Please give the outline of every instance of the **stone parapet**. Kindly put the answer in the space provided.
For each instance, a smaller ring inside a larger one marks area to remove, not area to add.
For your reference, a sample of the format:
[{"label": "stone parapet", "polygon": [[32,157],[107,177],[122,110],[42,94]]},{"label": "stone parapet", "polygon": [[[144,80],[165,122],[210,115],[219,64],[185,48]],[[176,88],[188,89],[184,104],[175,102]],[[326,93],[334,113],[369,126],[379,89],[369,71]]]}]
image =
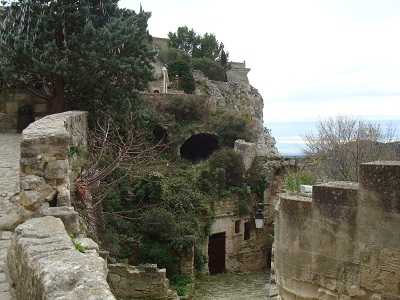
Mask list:
[{"label": "stone parapet", "polygon": [[137,267],[119,263],[115,264],[110,264],[109,267],[108,281],[113,292],[118,299],[175,299],[175,293],[169,289],[169,282],[166,276],[166,269],[157,269],[157,265],[153,264],[146,265],[142,267]]},{"label": "stone parapet", "polygon": [[53,217],[48,216],[42,218],[30,219],[16,228],[12,238],[7,257],[7,262],[12,278],[17,279],[15,287],[17,299],[47,299],[100,300],[115,300],[106,281],[107,275],[107,264],[94,250],[87,253],[82,253],[75,249],[73,242],[67,233],[61,220]]},{"label": "stone parapet", "polygon": [[334,182],[313,186],[313,199],[281,195],[275,216],[275,275],[278,289],[281,299],[400,299],[400,240],[396,237],[400,237],[400,162],[377,162],[360,165],[360,183]]},{"label": "stone parapet", "polygon": [[21,172],[20,217],[21,221],[37,216],[49,215],[60,216],[64,220],[70,220],[64,225],[73,227],[68,227],[68,231],[77,234],[79,230],[77,214],[67,209],[55,212],[54,208],[50,213],[49,207],[70,207],[70,191],[74,189],[73,185],[79,172],[79,153],[85,152],[87,145],[87,113],[80,111],[69,111],[59,114],[49,115],[29,125],[22,133],[21,148],[21,158],[20,162]]}]

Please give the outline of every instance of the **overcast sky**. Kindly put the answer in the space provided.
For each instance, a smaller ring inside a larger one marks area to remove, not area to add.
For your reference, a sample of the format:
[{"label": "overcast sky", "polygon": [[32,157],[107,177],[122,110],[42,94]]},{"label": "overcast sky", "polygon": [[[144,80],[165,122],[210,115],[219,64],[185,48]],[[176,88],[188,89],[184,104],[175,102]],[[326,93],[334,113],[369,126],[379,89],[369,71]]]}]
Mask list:
[{"label": "overcast sky", "polygon": [[251,70],[248,76],[252,85],[258,89],[264,100],[264,125],[271,129],[281,155],[299,152],[299,148],[294,145],[301,135],[313,129],[317,120],[340,114],[344,114],[384,123],[391,121],[400,128],[400,0],[249,0],[245,1],[227,0],[120,0],[119,6],[138,10],[141,2],[144,10],[153,12],[149,22],[149,31],[153,36],[166,38],[169,31],[175,32],[179,26],[187,26],[199,34],[214,33],[218,40],[224,44],[232,61],[244,61]]}]

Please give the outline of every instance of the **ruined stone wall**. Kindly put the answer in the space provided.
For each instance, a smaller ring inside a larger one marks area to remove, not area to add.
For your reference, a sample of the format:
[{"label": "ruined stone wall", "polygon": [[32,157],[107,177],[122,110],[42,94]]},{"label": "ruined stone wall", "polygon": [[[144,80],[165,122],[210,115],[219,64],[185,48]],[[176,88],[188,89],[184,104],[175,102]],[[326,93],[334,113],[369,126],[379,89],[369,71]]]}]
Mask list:
[{"label": "ruined stone wall", "polygon": [[166,276],[166,269],[157,269],[157,265],[151,264],[140,267],[131,266],[118,263],[108,265],[109,268],[108,281],[115,296],[119,299],[172,299],[175,297],[175,293],[169,289],[169,282]]},{"label": "ruined stone wall", "polygon": [[68,229],[75,234],[79,234],[78,215],[72,208],[70,201],[70,193],[78,173],[79,161],[78,152],[86,150],[87,136],[87,113],[79,111],[71,111],[47,116],[31,124],[22,132],[21,149],[21,181],[20,208],[19,213],[21,221],[37,216],[48,215],[57,215],[63,218]]},{"label": "ruined stone wall", "polygon": [[23,89],[0,89],[0,132],[17,132],[18,130],[19,110],[21,105],[28,104],[32,109],[32,118],[38,118],[42,117],[47,114],[47,104],[45,100],[41,99],[34,95]]},{"label": "ruined stone wall", "polygon": [[82,253],[75,249],[74,245],[67,233],[61,220],[47,215],[47,217],[31,219],[20,225],[15,230],[8,253],[7,260],[11,276],[14,280],[17,299],[64,299],[85,300],[89,299],[108,300],[115,300],[107,282],[107,266],[105,260],[98,256],[97,251],[89,251]]},{"label": "ruined stone wall", "polygon": [[[257,230],[254,225],[253,214],[257,210],[253,207],[249,208],[249,214],[240,216],[237,211],[237,197],[228,197],[223,199],[219,199],[215,206],[215,212],[216,214],[215,221],[212,226],[211,234],[221,233],[225,232],[226,237],[225,244],[226,249],[225,262],[226,271],[230,273],[247,273],[258,272],[266,269],[270,266],[267,258],[270,247],[268,232],[268,228]],[[245,224],[247,221],[250,226],[249,238],[245,240]],[[235,230],[235,222],[238,227],[238,231]],[[204,253],[208,253],[207,246]]]},{"label": "ruined stone wall", "polygon": [[313,198],[282,196],[278,205],[275,217],[275,267],[276,281],[280,296],[285,299],[400,299],[400,162],[379,162],[360,165],[360,184],[337,182],[313,186]]}]

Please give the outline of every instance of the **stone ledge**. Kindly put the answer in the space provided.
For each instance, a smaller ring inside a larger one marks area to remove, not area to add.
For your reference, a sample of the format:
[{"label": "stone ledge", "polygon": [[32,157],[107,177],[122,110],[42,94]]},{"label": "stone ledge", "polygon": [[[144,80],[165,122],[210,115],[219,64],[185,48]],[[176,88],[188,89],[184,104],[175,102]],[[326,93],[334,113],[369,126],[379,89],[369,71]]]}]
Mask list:
[{"label": "stone ledge", "polygon": [[106,281],[108,271],[104,260],[96,255],[87,255],[77,251],[67,233],[61,220],[47,215],[47,217],[31,219],[18,226],[15,230],[8,253],[7,260],[11,275],[16,283],[16,289],[17,299],[64,299],[85,300],[90,299],[115,300]]}]

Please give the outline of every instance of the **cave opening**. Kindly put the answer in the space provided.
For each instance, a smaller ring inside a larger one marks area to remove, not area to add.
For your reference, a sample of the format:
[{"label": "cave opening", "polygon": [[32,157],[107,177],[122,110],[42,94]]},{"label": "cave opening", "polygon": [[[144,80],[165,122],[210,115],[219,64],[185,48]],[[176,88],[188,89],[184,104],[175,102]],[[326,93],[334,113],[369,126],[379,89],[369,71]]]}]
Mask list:
[{"label": "cave opening", "polygon": [[184,158],[190,160],[205,159],[209,157],[215,150],[219,149],[219,143],[218,138],[215,134],[205,133],[199,133],[192,136],[185,141],[180,148],[180,155]]}]

